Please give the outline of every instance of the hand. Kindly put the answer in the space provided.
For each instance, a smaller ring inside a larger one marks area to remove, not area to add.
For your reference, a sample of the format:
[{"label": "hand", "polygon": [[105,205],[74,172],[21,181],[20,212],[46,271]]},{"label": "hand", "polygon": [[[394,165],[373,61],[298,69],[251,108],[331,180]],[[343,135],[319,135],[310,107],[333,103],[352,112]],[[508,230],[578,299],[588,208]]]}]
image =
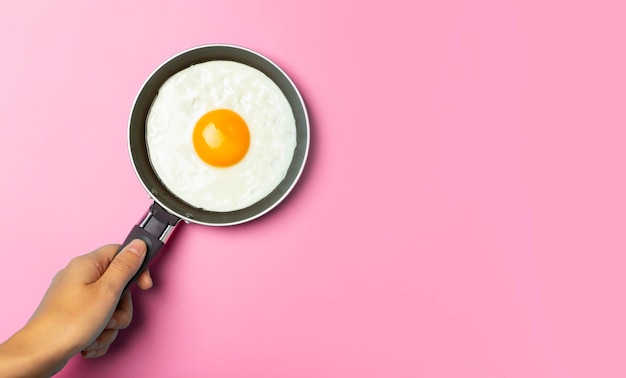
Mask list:
[{"label": "hand", "polygon": [[[130,323],[133,312],[130,291],[123,292],[124,288],[140,267],[146,253],[146,244],[137,238],[116,255],[119,245],[110,245],[102,247],[88,254],[74,258],[68,265],[55,276],[49,288],[36,311],[26,325],[4,344],[0,344],[0,376],[19,373],[24,375],[29,370],[34,376],[55,374],[75,355],[80,352],[86,358],[98,357],[104,355],[120,330],[127,327]],[[152,287],[152,280],[147,270],[137,279],[137,285],[144,290]],[[5,358],[9,363],[5,364]]]}]

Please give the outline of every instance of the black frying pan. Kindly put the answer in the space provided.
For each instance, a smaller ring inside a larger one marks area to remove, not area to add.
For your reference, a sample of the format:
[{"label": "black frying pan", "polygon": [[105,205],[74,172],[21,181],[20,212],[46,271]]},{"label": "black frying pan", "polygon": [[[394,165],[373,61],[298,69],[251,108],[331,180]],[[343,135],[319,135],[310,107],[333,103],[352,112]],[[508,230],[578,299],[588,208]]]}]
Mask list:
[{"label": "black frying pan", "polygon": [[[144,239],[149,249],[139,273],[143,271],[147,265],[164,245],[175,226],[182,220],[193,223],[215,226],[225,226],[243,223],[261,216],[277,206],[290,192],[300,177],[306,161],[309,147],[309,121],[304,102],[294,83],[276,64],[260,54],[245,48],[232,45],[216,44],[196,47],[182,52],[170,58],[154,71],[142,86],[135,100],[129,120],[128,139],[129,150],[134,169],[140,181],[154,201],[141,222],[132,229],[123,246],[136,238]],[[213,212],[194,207],[176,197],[164,185],[155,172],[150,162],[145,139],[147,116],[162,84],[174,74],[193,65],[213,60],[226,60],[242,63],[257,69],[274,81],[284,94],[290,105],[296,122],[297,142],[293,157],[285,178],[273,191],[264,198],[246,208],[229,212]],[[138,273],[131,282],[137,278]]]}]

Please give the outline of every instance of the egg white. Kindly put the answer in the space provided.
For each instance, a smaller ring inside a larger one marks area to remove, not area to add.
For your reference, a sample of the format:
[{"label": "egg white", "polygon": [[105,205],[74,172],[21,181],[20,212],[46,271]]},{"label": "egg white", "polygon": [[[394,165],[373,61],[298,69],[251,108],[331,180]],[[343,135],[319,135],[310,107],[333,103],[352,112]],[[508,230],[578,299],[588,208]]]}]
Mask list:
[{"label": "egg white", "polygon": [[[211,61],[192,66],[173,75],[162,86],[149,111],[146,126],[146,140],[150,161],[156,174],[166,187],[177,197],[195,207],[211,211],[224,212],[245,208],[259,201],[277,187],[284,178],[291,162],[296,144],[296,130],[294,116],[288,101],[277,85],[263,73],[252,67],[232,61]],[[223,108],[229,109],[239,114],[247,124],[250,134],[250,147],[244,158],[233,166],[221,168],[211,166],[200,159],[193,148],[192,133],[198,119],[209,111]]]}]

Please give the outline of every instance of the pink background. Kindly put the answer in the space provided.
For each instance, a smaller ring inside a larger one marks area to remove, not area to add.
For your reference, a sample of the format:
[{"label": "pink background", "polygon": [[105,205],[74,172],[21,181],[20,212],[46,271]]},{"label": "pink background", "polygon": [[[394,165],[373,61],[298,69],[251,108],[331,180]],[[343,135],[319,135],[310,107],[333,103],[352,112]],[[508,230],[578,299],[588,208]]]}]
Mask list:
[{"label": "pink background", "polygon": [[152,70],[176,52],[205,43],[233,43],[257,50],[277,62],[297,83],[309,107],[313,137],[310,158],[301,182],[286,202],[264,217],[245,225],[223,228],[182,225],[152,270],[157,286],[150,292],[135,292],[136,318],[103,359],[73,359],[58,377],[613,377],[626,376],[626,256],[625,102],[626,98],[625,8],[623,1],[462,0],[434,1],[222,1],[4,1],[0,13],[0,339],[5,340],[29,318],[52,278],[71,258],[104,244],[120,242],[151,203],[133,172],[126,146],[127,119],[135,94]]}]

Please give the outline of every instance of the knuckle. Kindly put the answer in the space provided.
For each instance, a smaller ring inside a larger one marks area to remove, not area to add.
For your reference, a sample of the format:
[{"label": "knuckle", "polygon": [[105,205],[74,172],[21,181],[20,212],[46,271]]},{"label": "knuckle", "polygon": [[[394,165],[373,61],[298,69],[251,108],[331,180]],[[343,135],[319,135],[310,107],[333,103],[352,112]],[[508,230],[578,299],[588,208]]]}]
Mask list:
[{"label": "knuckle", "polygon": [[108,303],[114,303],[118,301],[122,290],[119,283],[113,281],[107,280],[109,281],[102,281],[98,283],[99,291],[98,296],[104,301]]},{"label": "knuckle", "polygon": [[126,329],[130,324],[132,320],[132,314],[126,313],[125,313],[119,317],[118,320],[118,324],[117,328],[120,329]]},{"label": "knuckle", "polygon": [[130,324],[132,320],[133,316],[132,309],[118,309],[113,316],[115,320],[115,325],[114,329],[118,330],[121,329],[126,329]]},{"label": "knuckle", "polygon": [[82,266],[84,264],[85,258],[84,256],[79,256],[72,258],[68,263],[65,269],[74,269],[74,268]]}]

